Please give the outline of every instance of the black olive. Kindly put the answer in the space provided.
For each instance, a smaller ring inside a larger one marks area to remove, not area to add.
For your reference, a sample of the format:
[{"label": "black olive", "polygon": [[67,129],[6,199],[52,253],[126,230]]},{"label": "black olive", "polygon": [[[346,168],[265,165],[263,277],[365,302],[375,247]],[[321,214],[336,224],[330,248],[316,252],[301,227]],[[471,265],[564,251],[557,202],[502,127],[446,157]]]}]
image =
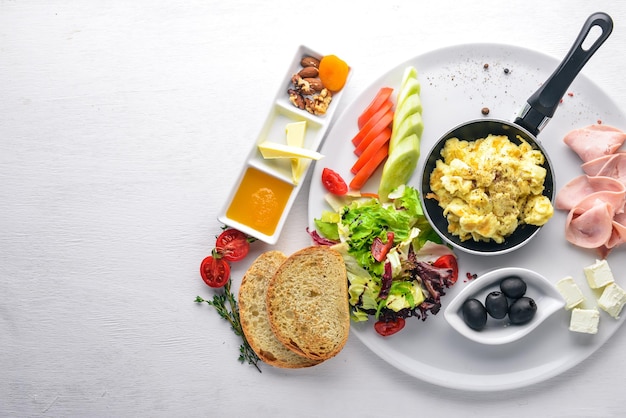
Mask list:
[{"label": "black olive", "polygon": [[492,317],[496,319],[503,319],[507,314],[509,308],[508,304],[508,300],[504,293],[497,291],[493,291],[487,295],[485,301],[485,307],[488,314]]},{"label": "black olive", "polygon": [[527,323],[533,318],[537,310],[537,306],[535,301],[531,298],[527,297],[521,297],[512,303],[509,309],[509,318],[512,324],[518,325]]},{"label": "black olive", "polygon": [[484,328],[486,324],[487,320],[487,312],[485,308],[481,302],[476,299],[472,298],[465,301],[462,306],[462,311],[464,320],[467,325],[471,328],[475,330],[480,330]]},{"label": "black olive", "polygon": [[527,286],[525,282],[520,278],[516,276],[512,276],[504,279],[500,282],[500,288],[503,293],[508,297],[512,299],[517,299],[523,296],[527,290]]}]

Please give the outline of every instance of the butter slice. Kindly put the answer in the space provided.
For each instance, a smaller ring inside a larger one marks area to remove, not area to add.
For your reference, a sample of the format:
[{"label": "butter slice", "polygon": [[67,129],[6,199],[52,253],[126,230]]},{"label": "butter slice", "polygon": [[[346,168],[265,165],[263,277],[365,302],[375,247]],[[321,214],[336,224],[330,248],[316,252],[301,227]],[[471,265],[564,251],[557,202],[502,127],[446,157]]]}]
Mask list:
[{"label": "butter slice", "polygon": [[324,157],[323,155],[317,152],[305,148],[292,146],[275,142],[265,141],[258,144],[258,148],[264,158],[268,159],[287,158],[304,158],[312,160],[318,160]]},{"label": "butter slice", "polygon": [[614,278],[611,270],[606,260],[596,260],[596,262],[590,266],[584,267],[584,272],[588,282],[589,286],[593,289],[598,289],[603,287],[609,284],[614,283]]},{"label": "butter slice", "polygon": [[586,309],[574,308],[571,314],[569,330],[575,332],[593,334],[597,334],[600,317],[598,309]]},{"label": "butter slice", "polygon": [[[306,121],[300,121],[286,124],[286,141],[288,146],[303,148],[306,130]],[[308,166],[309,162],[300,158],[292,158],[291,163],[293,183],[298,184],[303,174]]]},{"label": "butter slice", "polygon": [[571,276],[567,276],[556,283],[556,287],[559,292],[566,302],[565,308],[569,310],[573,308],[578,305],[584,301],[584,297],[582,292]]},{"label": "butter slice", "polygon": [[618,319],[621,311],[626,302],[626,293],[620,286],[615,283],[611,283],[605,287],[598,301],[599,307],[604,310],[610,315],[616,319]]}]

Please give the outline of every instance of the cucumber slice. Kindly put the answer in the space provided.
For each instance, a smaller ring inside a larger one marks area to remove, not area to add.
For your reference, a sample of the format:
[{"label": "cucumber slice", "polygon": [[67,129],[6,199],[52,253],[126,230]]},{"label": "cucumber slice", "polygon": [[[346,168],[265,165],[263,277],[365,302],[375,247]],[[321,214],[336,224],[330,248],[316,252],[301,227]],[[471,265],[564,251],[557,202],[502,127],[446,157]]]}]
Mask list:
[{"label": "cucumber slice", "polygon": [[398,144],[411,135],[416,135],[419,143],[424,127],[421,113],[413,113],[404,119],[400,124],[397,130],[392,130],[392,134],[389,145],[389,154],[393,153]]},{"label": "cucumber slice", "polygon": [[407,98],[413,95],[419,95],[421,90],[421,86],[419,82],[416,78],[409,78],[402,86],[398,93],[396,104],[396,109],[401,108],[404,104]]},{"label": "cucumber slice", "polygon": [[404,88],[409,79],[416,79],[418,78],[418,74],[416,68],[413,66],[409,66],[404,70],[401,82],[401,90]]},{"label": "cucumber slice", "polygon": [[383,167],[382,175],[379,187],[378,193],[380,201],[387,201],[389,193],[399,186],[408,182],[416,168],[420,153],[420,140],[416,134],[412,134],[399,142],[393,152],[390,153]]},{"label": "cucumber slice", "polygon": [[405,101],[401,107],[397,107],[394,116],[392,128],[392,131],[397,131],[400,125],[406,118],[412,114],[417,113],[422,113],[422,103],[419,94],[414,94],[407,97]]}]

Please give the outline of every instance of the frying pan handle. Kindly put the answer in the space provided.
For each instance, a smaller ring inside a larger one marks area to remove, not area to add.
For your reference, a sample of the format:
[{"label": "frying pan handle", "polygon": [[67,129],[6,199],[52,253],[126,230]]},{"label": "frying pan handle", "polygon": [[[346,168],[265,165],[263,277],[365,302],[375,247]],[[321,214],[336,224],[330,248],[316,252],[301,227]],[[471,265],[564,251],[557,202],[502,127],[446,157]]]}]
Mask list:
[{"label": "frying pan handle", "polygon": [[[526,104],[514,122],[523,127],[536,136],[543,128],[554,114],[562,98],[573,81],[586,63],[610,35],[613,28],[613,21],[607,13],[598,12],[593,14],[587,19],[574,43],[565,58],[544,84],[528,99]],[[602,31],[588,49],[584,49],[583,45],[591,30],[597,26]]]}]

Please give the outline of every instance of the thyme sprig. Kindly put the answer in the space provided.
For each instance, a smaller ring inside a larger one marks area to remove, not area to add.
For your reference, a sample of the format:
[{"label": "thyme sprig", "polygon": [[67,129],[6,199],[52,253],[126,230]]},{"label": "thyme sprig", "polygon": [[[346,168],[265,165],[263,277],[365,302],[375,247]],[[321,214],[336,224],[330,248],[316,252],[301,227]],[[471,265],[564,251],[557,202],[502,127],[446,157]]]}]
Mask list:
[{"label": "thyme sprig", "polygon": [[220,317],[228,321],[234,333],[242,339],[242,343],[240,346],[240,354],[238,359],[242,364],[246,362],[254,367],[261,373],[258,363],[260,359],[250,346],[243,332],[240,320],[238,304],[234,295],[231,290],[231,279],[229,279],[224,288],[216,291],[219,292],[214,295],[212,300],[207,300],[199,296],[196,297],[195,302],[200,303],[206,302],[209,305],[215,308]]}]

